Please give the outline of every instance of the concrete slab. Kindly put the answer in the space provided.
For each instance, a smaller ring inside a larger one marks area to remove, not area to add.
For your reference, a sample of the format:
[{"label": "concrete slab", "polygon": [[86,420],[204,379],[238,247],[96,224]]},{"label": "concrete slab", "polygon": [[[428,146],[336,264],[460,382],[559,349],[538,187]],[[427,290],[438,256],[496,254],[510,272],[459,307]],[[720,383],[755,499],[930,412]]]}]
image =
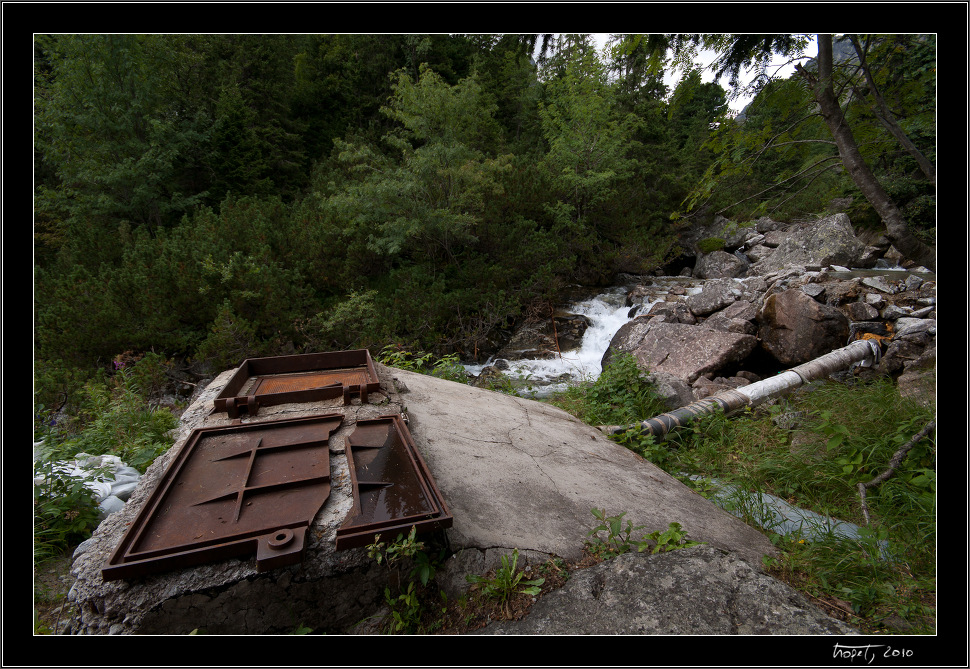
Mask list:
[{"label": "concrete slab", "polygon": [[400,398],[410,419],[412,436],[430,468],[455,518],[449,536],[452,548],[501,547],[550,553],[569,559],[580,557],[587,532],[596,525],[591,508],[606,509],[608,516],[626,512],[625,518],[644,527],[643,534],[666,529],[671,522],[679,522],[691,538],[734,553],[760,568],[762,555],[775,552],[766,536],[728,514],[662,470],[563,411],[547,404],[395,369],[392,375],[407,389]]}]

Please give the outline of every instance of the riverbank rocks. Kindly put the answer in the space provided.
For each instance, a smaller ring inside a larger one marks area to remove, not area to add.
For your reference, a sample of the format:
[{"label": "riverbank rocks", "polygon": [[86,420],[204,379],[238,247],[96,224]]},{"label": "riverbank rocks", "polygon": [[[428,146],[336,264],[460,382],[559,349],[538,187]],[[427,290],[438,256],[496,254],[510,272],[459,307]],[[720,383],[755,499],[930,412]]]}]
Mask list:
[{"label": "riverbank rocks", "polygon": [[512,361],[523,359],[548,359],[579,347],[583,337],[591,322],[587,316],[568,312],[558,309],[548,318],[527,319],[517,327],[509,341],[498,350],[495,357]]},{"label": "riverbank rocks", "polygon": [[849,267],[857,267],[865,246],[855,235],[848,217],[845,213],[838,213],[807,224],[795,225],[786,230],[784,237],[773,252],[755,263],[752,267],[753,272],[762,274],[775,270],[798,265],[813,265],[822,266],[839,265]]},{"label": "riverbank rocks", "polygon": [[[634,352],[646,372],[661,371],[689,385],[695,400],[722,389],[753,382],[825,354],[860,338],[879,340],[882,354],[879,364],[852,372],[861,378],[888,377],[898,381],[901,393],[935,399],[936,276],[924,268],[893,268],[894,249],[880,236],[869,233],[856,237],[846,214],[837,213],[812,222],[786,224],[763,217],[752,226],[738,226],[738,236],[726,235],[736,247],[725,243],[725,253],[744,253],[751,262],[743,276],[707,279],[681,298],[668,297],[634,313],[636,318],[618,330],[601,362],[608,364],[614,350]],[[695,247],[697,242],[717,231],[731,231],[725,220],[716,219],[716,225],[687,232],[681,242],[703,259]],[[752,336],[758,344],[745,356],[746,347],[736,348],[736,342],[714,337],[704,340],[703,330]],[[662,323],[681,326],[675,337],[664,343],[663,338],[674,331],[655,330]],[[722,369],[714,369],[702,360],[724,360]],[[679,401],[675,393],[665,392],[667,402]],[[634,286],[629,295],[639,297],[641,289]],[[692,325],[699,331],[688,334]]]},{"label": "riverbank rocks", "polygon": [[849,332],[849,320],[839,309],[820,303],[799,289],[790,289],[781,293],[768,296],[757,316],[761,345],[773,358],[786,367],[799,365],[845,345]]}]

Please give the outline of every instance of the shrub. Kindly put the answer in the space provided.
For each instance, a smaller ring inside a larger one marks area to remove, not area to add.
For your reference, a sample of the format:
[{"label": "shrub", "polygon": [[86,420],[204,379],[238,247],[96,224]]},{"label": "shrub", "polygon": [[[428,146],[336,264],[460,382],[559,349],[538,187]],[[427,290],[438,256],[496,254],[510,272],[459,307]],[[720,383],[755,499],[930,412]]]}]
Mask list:
[{"label": "shrub", "polygon": [[34,562],[40,562],[56,555],[87,538],[100,522],[98,506],[83,478],[71,475],[55,465],[53,458],[49,457],[34,462],[34,480],[43,477],[43,483],[34,486]]},{"label": "shrub", "polygon": [[244,359],[259,356],[260,345],[257,339],[255,325],[235,313],[227,300],[221,306],[217,316],[211,326],[209,334],[196,351],[196,359],[209,369],[224,370],[238,366]]},{"label": "shrub", "polygon": [[589,425],[623,425],[650,418],[666,410],[664,405],[645,378],[645,373],[639,367],[635,356],[618,350],[593,384],[572,388],[552,399],[552,403],[572,413]]},{"label": "shrub", "polygon": [[352,291],[343,299],[332,304],[327,311],[320,312],[302,322],[299,326],[306,347],[311,351],[356,349],[367,348],[375,342],[380,340],[383,329],[383,315],[375,304],[376,290],[362,292]]},{"label": "shrub", "polygon": [[717,237],[701,239],[697,244],[698,249],[703,253],[710,253],[724,248],[725,240]]},{"label": "shrub", "polygon": [[174,441],[166,434],[177,426],[177,418],[167,409],[150,407],[137,388],[135,378],[129,370],[122,370],[116,377],[116,385],[113,389],[102,383],[91,381],[85,385],[84,396],[77,419],[79,431],[69,436],[51,434],[48,446],[52,452],[63,458],[82,452],[94,455],[113,454],[142,473],[154,459],[170,447]]}]

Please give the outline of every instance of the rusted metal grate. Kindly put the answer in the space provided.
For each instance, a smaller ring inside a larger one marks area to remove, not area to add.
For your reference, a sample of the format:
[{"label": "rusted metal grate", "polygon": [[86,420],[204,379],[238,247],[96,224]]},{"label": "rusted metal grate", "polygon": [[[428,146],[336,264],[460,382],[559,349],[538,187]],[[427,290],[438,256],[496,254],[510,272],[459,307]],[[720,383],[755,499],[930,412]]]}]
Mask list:
[{"label": "rusted metal grate", "polygon": [[214,401],[214,412],[227,412],[230,418],[237,418],[243,412],[256,416],[259,407],[287,403],[311,402],[342,397],[345,404],[349,404],[351,396],[358,395],[366,403],[368,393],[380,390],[380,384],[373,361],[367,349],[360,350],[248,359],[243,362]]},{"label": "rusted metal grate", "polygon": [[224,427],[200,428],[193,431],[101,571],[105,580],[128,578],[254,553],[258,570],[263,571],[301,562],[305,551],[305,532],[331,491],[328,439],[343,421],[340,415],[319,416]]},{"label": "rusted metal grate", "polygon": [[354,432],[347,437],[346,448],[353,486],[354,507],[344,524],[337,530],[336,547],[340,550],[366,545],[373,542],[376,534],[383,534],[393,540],[397,533],[408,533],[413,525],[421,533],[451,527],[453,519],[423,459],[414,444],[407,426],[398,414],[375,419],[358,421]]}]

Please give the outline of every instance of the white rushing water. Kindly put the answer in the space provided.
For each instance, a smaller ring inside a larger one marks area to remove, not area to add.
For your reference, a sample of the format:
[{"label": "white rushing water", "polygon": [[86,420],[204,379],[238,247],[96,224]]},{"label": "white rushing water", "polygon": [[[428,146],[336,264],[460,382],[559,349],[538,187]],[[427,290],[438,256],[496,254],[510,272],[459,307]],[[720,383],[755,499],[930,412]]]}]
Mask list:
[{"label": "white rushing water", "polygon": [[[526,382],[526,387],[519,390],[521,394],[543,397],[581,382],[595,380],[602,371],[601,360],[616,332],[631,319],[629,315],[632,309],[626,302],[627,295],[632,286],[615,286],[594,297],[576,302],[564,308],[568,312],[586,316],[591,322],[578,349],[564,352],[551,359],[525,359],[508,361],[508,368],[503,370],[504,374],[514,380],[518,379]],[[496,362],[491,359],[482,364],[465,366],[466,371],[476,376],[487,366]],[[663,299],[666,294],[665,289],[655,299],[644,303],[642,314],[654,303]],[[687,288],[688,293],[700,292],[699,282]],[[683,284],[685,280],[678,277],[668,277],[672,283]]]}]

